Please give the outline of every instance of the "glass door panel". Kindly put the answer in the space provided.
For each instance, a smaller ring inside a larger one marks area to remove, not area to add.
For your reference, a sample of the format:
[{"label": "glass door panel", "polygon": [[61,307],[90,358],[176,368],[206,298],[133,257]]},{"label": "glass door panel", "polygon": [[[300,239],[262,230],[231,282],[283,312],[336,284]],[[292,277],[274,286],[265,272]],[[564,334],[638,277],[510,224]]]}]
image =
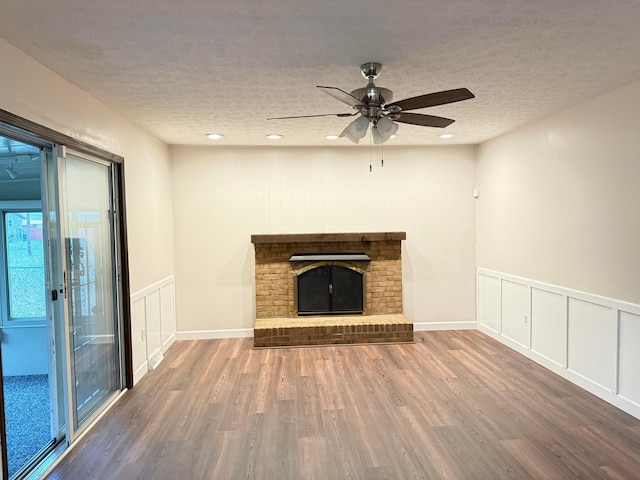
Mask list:
[{"label": "glass door panel", "polygon": [[6,289],[2,294],[8,297],[2,316],[2,339],[3,391],[8,461],[8,472],[11,476],[30,464],[31,460],[52,443],[52,399],[50,395],[50,353],[46,320],[45,268],[42,228],[42,213],[38,211],[2,211],[3,250],[4,278]]},{"label": "glass door panel", "polygon": [[111,166],[67,154],[64,167],[65,203],[67,284],[68,288],[68,312],[72,390],[74,429],[78,429],[91,415],[121,390],[119,355],[119,340],[115,268],[115,260]]},{"label": "glass door panel", "polygon": [[42,458],[51,451],[57,439],[55,411],[61,403],[55,394],[56,376],[53,367],[54,346],[50,334],[50,299],[48,295],[48,242],[46,217],[43,213],[43,171],[45,159],[52,157],[51,146],[37,146],[5,136],[0,124],[0,160],[4,162],[0,171],[0,356],[1,371],[0,432],[3,462],[2,470],[6,478],[20,478]]}]

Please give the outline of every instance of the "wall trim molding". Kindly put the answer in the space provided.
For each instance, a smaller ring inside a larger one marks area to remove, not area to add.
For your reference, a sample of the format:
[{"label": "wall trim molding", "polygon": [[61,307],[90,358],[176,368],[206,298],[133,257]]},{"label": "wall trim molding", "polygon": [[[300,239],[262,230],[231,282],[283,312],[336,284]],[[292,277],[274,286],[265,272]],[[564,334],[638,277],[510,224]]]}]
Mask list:
[{"label": "wall trim molding", "polygon": [[149,371],[155,369],[162,360],[165,353],[176,339],[175,282],[174,275],[170,275],[149,285],[130,296],[132,323],[131,327],[133,350],[133,386]]},{"label": "wall trim molding", "polygon": [[613,394],[612,392],[604,387],[577,373],[563,367],[541,355],[538,354],[509,339],[497,334],[492,330],[478,324],[478,330],[535,362],[587,391],[635,417],[640,419],[640,405],[630,400],[618,395]]},{"label": "wall trim molding", "polygon": [[160,350],[162,354],[165,354],[167,351],[176,340],[176,332],[175,332],[170,335],[170,336],[163,344],[161,350]]},{"label": "wall trim molding", "polygon": [[176,331],[176,340],[200,340],[215,339],[238,338],[252,338],[254,332],[253,328],[249,328],[245,329],[230,329],[212,330],[190,331]]},{"label": "wall trim molding", "polygon": [[163,286],[168,285],[175,282],[175,276],[172,274],[154,283],[149,285],[138,291],[130,295],[131,302],[133,302],[142,298],[148,295],[152,292],[159,289]]},{"label": "wall trim molding", "polygon": [[459,321],[457,322],[426,322],[414,323],[414,332],[419,331],[435,331],[458,330],[477,330],[477,321]]},{"label": "wall trim molding", "polygon": [[640,357],[635,340],[640,329],[640,305],[478,267],[476,271],[476,291],[477,329],[482,332],[580,387],[635,417],[640,419],[640,380],[635,373]]},{"label": "wall trim molding", "polygon": [[145,362],[135,370],[133,376],[134,382],[134,386],[136,385],[149,370],[149,367],[147,362]]}]

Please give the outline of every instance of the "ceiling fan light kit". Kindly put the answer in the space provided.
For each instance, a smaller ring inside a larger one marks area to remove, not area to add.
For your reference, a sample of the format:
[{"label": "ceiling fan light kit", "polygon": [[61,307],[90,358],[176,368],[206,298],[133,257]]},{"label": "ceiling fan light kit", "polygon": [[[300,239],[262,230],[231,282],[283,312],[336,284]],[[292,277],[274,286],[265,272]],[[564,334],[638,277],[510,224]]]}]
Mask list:
[{"label": "ceiling fan light kit", "polygon": [[352,142],[357,144],[361,138],[363,138],[366,134],[369,121],[366,117],[362,116],[351,122],[340,134],[340,137],[346,137]]},{"label": "ceiling fan light kit", "polygon": [[471,99],[475,97],[468,89],[462,88],[432,93],[409,98],[392,103],[394,93],[388,89],[376,86],[373,81],[379,76],[382,65],[376,62],[369,62],[361,65],[360,69],[362,74],[368,81],[366,86],[354,90],[350,93],[336,87],[324,86],[316,86],[329,95],[350,106],[354,109],[355,113],[326,114],[282,117],[272,117],[267,120],[276,120],[330,116],[345,117],[361,114],[358,118],[350,123],[340,135],[357,144],[366,134],[368,126],[372,123],[371,134],[375,144],[382,144],[395,135],[399,127],[396,122],[437,128],[444,128],[453,123],[453,119],[429,115],[406,112],[412,110],[436,106]]},{"label": "ceiling fan light kit", "polygon": [[388,117],[381,117],[372,128],[372,133],[374,144],[381,144],[386,142],[395,135],[399,128],[399,125]]}]

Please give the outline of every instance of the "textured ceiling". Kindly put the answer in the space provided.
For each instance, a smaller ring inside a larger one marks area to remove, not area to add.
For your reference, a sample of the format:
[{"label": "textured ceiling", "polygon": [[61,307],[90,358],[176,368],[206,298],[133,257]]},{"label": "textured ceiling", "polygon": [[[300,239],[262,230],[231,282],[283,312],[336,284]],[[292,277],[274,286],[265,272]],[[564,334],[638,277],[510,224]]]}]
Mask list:
[{"label": "textured ceiling", "polygon": [[345,138],[331,143],[323,136],[339,133],[351,120],[337,117],[270,121],[266,117],[347,112],[351,109],[314,87],[323,84],[350,91],[366,84],[359,72],[359,64],[370,61],[382,62],[383,70],[376,84],[393,90],[395,100],[446,89],[466,87],[477,96],[469,101],[417,111],[457,119],[447,130],[456,136],[445,142],[437,137],[443,130],[402,124],[393,145],[425,145],[449,143],[478,143],[631,82],[640,79],[640,5],[637,0],[468,0],[431,1],[417,0],[273,0],[266,2],[247,0],[104,0],[2,0],[0,7],[0,35],[15,46],[169,144],[213,144],[204,135],[211,132],[224,134],[223,145],[273,145],[264,135],[274,132],[283,134],[282,145],[350,144]]}]

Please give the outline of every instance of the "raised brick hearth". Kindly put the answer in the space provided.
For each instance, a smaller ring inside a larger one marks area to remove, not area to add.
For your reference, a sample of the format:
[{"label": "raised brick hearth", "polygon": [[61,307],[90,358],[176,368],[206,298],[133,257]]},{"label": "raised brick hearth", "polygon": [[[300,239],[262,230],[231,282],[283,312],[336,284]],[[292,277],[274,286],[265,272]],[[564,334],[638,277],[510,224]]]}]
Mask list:
[{"label": "raised brick hearth", "polygon": [[[254,346],[259,347],[332,344],[359,343],[401,342],[413,341],[413,325],[402,313],[402,278],[401,241],[407,237],[404,232],[377,232],[371,233],[252,235],[251,240],[255,248],[256,323],[254,329]],[[364,274],[364,315],[316,316],[297,316],[295,281],[297,275],[313,266],[314,261],[290,262],[290,257],[295,254],[308,254],[313,253],[333,254],[342,253],[364,253],[370,257],[371,261],[335,262]]]},{"label": "raised brick hearth", "polygon": [[263,347],[317,345],[404,342],[413,342],[413,324],[401,313],[391,315],[335,316],[311,317],[260,319],[256,321],[254,329],[254,347]]}]

